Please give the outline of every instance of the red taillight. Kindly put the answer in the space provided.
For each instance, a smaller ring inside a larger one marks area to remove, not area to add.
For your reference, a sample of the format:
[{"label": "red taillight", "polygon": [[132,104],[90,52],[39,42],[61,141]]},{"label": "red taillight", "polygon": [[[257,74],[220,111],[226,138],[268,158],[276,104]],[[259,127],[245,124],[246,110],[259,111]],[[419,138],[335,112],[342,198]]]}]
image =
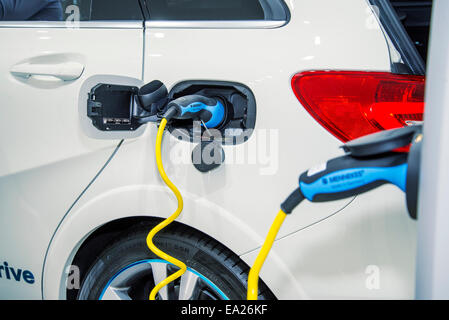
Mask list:
[{"label": "red taillight", "polygon": [[370,72],[328,71],[316,71],[314,72],[306,72],[295,75],[292,80],[292,87],[296,96],[309,113],[324,127],[339,139],[345,142],[382,130],[396,128],[423,120],[425,80],[424,76],[400,75],[388,73]]}]

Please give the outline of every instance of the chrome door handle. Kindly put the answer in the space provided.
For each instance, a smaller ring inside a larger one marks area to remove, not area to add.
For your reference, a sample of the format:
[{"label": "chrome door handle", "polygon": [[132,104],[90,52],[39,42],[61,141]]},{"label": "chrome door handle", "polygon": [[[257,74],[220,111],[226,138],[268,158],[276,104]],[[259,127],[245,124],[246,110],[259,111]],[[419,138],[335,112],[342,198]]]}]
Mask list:
[{"label": "chrome door handle", "polygon": [[14,76],[28,79],[29,78],[35,76],[41,76],[54,77],[64,81],[71,81],[76,80],[81,77],[85,67],[81,63],[75,62],[68,62],[52,64],[41,64],[31,63],[27,63],[19,64],[12,67],[10,71]]}]

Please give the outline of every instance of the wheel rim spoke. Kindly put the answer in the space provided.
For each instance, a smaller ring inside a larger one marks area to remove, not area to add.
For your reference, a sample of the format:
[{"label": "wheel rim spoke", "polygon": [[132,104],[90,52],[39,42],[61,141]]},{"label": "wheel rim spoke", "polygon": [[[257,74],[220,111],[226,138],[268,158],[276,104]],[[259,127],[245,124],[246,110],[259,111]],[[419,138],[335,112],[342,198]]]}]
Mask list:
[{"label": "wheel rim spoke", "polygon": [[129,287],[125,288],[122,288],[108,287],[104,293],[102,299],[105,300],[132,300],[128,293],[130,288]]},{"label": "wheel rim spoke", "polygon": [[[103,290],[99,299],[104,300],[135,300],[148,299],[151,290],[159,283],[167,278],[167,276],[179,269],[163,260],[156,259],[152,260],[148,259],[139,261],[131,264],[123,268],[114,275]],[[179,278],[166,286],[162,287],[158,293],[157,298],[164,300],[194,300],[198,299],[203,300],[219,300],[227,298],[215,285],[202,275],[188,268],[186,272]]]},{"label": "wheel rim spoke", "polygon": [[[167,278],[167,265],[163,263],[150,263],[150,264],[152,268],[153,277],[155,285],[159,284],[159,283]],[[160,297],[161,295],[162,300],[168,300],[168,297],[167,286],[163,286],[159,291]]]},{"label": "wheel rim spoke", "polygon": [[191,299],[195,291],[195,289],[197,285],[199,277],[195,274],[193,272],[189,272],[184,274],[181,278],[180,283],[179,296],[179,300],[187,300]]}]

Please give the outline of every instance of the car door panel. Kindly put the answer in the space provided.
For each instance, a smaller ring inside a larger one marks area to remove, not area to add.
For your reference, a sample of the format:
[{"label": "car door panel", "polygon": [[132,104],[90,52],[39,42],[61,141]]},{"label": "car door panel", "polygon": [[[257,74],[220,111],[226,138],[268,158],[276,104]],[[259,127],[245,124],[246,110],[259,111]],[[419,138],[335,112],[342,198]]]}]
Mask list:
[{"label": "car door panel", "polygon": [[74,202],[107,161],[122,137],[116,136],[110,139],[95,139],[88,136],[83,130],[79,114],[80,91],[86,80],[96,75],[122,75],[139,81],[142,74],[143,31],[142,23],[127,24],[122,29],[119,22],[106,28],[100,23],[89,22],[86,27],[76,29],[63,27],[59,23],[17,27],[0,26],[0,38],[3,44],[0,53],[0,112],[0,259],[17,269],[30,271],[36,280],[33,284],[0,277],[0,297],[5,299],[26,298],[36,299],[41,297],[40,279],[46,250],[58,224]]}]

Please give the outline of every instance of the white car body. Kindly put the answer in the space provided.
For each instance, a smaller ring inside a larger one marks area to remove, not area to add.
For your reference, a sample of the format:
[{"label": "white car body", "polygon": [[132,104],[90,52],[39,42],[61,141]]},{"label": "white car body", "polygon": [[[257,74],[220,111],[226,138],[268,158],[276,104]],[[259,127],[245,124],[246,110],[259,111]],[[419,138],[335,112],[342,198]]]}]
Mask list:
[{"label": "white car body", "polygon": [[[161,80],[169,89],[183,80],[204,79],[238,82],[250,87],[257,100],[256,130],[247,143],[235,146],[225,146],[226,164],[207,174],[200,173],[190,163],[174,164],[169,156],[176,145],[190,145],[167,134],[163,154],[167,174],[180,189],[185,201],[184,210],[178,221],[201,231],[222,243],[251,266],[281,202],[297,185],[297,176],[309,167],[341,154],[339,141],[318,124],[297,101],[290,84],[293,74],[310,70],[332,70],[391,71],[391,57],[388,42],[368,2],[363,0],[287,0],[291,18],[288,23],[204,22],[175,23],[151,21],[143,26],[141,22],[80,22],[79,28],[66,28],[63,23],[0,22],[0,81],[1,85],[0,148],[0,258],[14,268],[31,271],[36,279],[33,284],[0,278],[0,299],[66,299],[67,268],[85,239],[103,225],[118,219],[130,217],[168,217],[176,207],[174,198],[157,173],[154,154],[157,126],[150,123],[137,132],[93,137],[85,128],[80,112],[81,89],[87,79],[100,75],[106,79],[119,76],[129,78],[128,84],[143,84],[155,79]],[[351,199],[319,204],[303,203],[286,221],[260,276],[279,299],[409,299],[414,297],[414,273],[416,225],[407,215],[404,193],[391,185]],[[29,63],[56,64],[68,62],[84,66],[81,77],[72,81],[55,80],[44,75],[27,78],[13,74],[12,68]],[[270,148],[253,160],[246,157],[250,146],[271,138]],[[100,171],[123,138],[124,142],[104,169]]]}]

